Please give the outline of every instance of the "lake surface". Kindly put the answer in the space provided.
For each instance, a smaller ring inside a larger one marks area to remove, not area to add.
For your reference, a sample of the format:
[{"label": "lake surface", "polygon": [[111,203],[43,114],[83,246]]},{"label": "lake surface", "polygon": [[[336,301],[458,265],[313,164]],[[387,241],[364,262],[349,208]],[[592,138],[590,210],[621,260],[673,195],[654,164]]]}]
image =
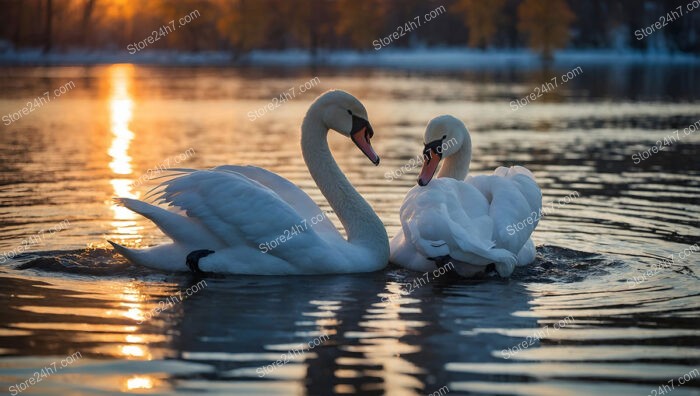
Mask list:
[{"label": "lake surface", "polygon": [[[0,389],[15,394],[87,395],[126,392],[160,394],[379,394],[660,395],[673,385],[673,395],[700,394],[700,267],[700,132],[685,135],[682,130],[700,120],[700,68],[687,66],[585,66],[580,74],[564,84],[561,76],[578,66],[520,71],[507,68],[437,73],[400,70],[174,68],[110,65],[106,66],[0,68],[0,116],[10,115],[11,125],[0,124]],[[538,260],[507,279],[463,280],[448,274],[414,288],[417,274],[394,267],[373,274],[301,277],[232,276],[200,279],[135,267],[111,252],[107,238],[132,246],[150,246],[167,240],[150,222],[112,204],[112,196],[143,197],[168,167],[206,168],[222,164],[253,164],[275,171],[301,186],[326,210],[331,210],[307,174],[299,149],[299,126],[310,101],[331,87],[350,91],[364,102],[375,131],[373,143],[383,162],[376,168],[348,141],[331,133],[331,147],[341,167],[386,223],[390,237],[400,228],[398,210],[406,192],[415,184],[418,169],[400,169],[420,152],[424,125],[434,116],[450,113],[466,121],[474,146],[471,174],[491,172],[496,166],[521,164],[533,171],[544,194],[545,213],[533,237],[538,247]],[[556,76],[557,88],[514,110],[511,101],[525,97]],[[250,114],[294,87],[294,98],[253,120]],[[659,151],[651,148],[680,127],[679,138]]]}]

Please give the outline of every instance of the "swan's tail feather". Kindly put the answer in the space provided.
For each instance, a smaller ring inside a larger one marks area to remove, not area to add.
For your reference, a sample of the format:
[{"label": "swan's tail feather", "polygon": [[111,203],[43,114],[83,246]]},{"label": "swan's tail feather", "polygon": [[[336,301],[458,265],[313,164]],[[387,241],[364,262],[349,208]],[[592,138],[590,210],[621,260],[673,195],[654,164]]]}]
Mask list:
[{"label": "swan's tail feather", "polygon": [[186,251],[174,244],[166,244],[151,248],[141,249],[135,249],[129,248],[108,240],[116,252],[134,264],[151,268],[156,269],[172,271],[187,271],[185,264]]},{"label": "swan's tail feather", "polygon": [[[189,218],[143,201],[129,198],[114,198],[115,202],[141,215],[150,220],[165,234],[175,242],[183,244],[187,246],[191,245],[198,246],[204,244],[210,246],[218,240],[207,228],[200,223]],[[220,245],[215,245],[214,249]]]},{"label": "swan's tail feather", "polygon": [[114,203],[120,206],[128,208],[133,211],[139,213],[139,212],[131,207],[129,206],[137,206],[134,204],[140,201],[134,199],[121,197],[116,197],[112,199]]},{"label": "swan's tail feather", "polygon": [[136,250],[127,248],[112,241],[108,240],[107,240],[112,246],[117,253],[118,253],[132,262],[136,262],[136,258],[137,254]]}]

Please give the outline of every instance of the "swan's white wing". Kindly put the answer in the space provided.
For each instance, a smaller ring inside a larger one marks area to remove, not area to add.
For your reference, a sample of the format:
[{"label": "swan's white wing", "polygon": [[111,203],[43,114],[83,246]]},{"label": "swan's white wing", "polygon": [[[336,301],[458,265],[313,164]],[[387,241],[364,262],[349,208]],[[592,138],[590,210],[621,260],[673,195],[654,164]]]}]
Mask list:
[{"label": "swan's white wing", "polygon": [[[321,208],[302,190],[290,181],[274,173],[260,167],[252,166],[223,165],[212,169],[218,171],[225,171],[236,172],[245,176],[271,189],[282,199],[295,209],[303,218],[310,219],[322,212]],[[342,238],[341,234],[328,218],[314,226],[315,230],[322,233],[329,233]]]},{"label": "swan's white wing", "polygon": [[[310,219],[306,219],[277,194],[269,188],[239,173],[227,171],[206,170],[187,173],[162,183],[156,195],[157,200],[184,210],[187,216],[195,218],[220,239],[230,246],[236,246],[244,243],[255,248],[272,241],[277,241],[277,246],[268,253],[288,261],[298,262],[308,249],[317,249],[325,243],[310,224]],[[290,238],[286,239],[292,230],[304,230]],[[284,242],[279,243],[284,235]]]},{"label": "swan's white wing", "polygon": [[401,209],[400,214],[404,236],[424,257],[438,257],[448,255],[455,259],[476,264],[486,265],[494,260],[508,260],[512,254],[495,248],[493,236],[493,222],[489,215],[489,204],[480,191],[468,184],[453,179],[439,178],[432,181],[425,187],[414,187],[407,195]]},{"label": "swan's white wing", "polygon": [[542,204],[541,192],[531,172],[523,167],[518,166],[510,168],[498,167],[491,176],[484,176],[468,177],[465,182],[472,185],[481,191],[490,203],[489,215],[494,221],[493,235],[497,246],[518,254],[529,239],[539,221]]}]

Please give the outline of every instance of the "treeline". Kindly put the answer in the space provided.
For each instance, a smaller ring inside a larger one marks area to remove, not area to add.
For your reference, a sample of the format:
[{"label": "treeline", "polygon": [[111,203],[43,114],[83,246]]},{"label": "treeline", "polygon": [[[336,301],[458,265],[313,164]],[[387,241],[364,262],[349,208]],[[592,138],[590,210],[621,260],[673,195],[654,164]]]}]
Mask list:
[{"label": "treeline", "polygon": [[[390,41],[393,48],[421,46],[466,46],[478,48],[533,48],[547,56],[556,48],[630,48],[638,50],[668,50],[674,52],[700,53],[700,10],[689,10],[690,0],[298,0],[0,0],[0,50],[31,48],[60,52],[75,49],[123,50],[129,45],[142,41],[166,25],[172,25],[172,32],[165,30],[148,48],[192,51],[225,50],[240,55],[254,49],[270,49],[305,48],[313,54],[323,49],[352,49],[374,51],[373,42],[397,33],[403,35]],[[638,31],[664,20],[664,26],[652,29],[654,34],[640,35]],[[668,12],[683,9],[682,15],[675,18]],[[406,23],[417,20],[422,23],[417,27]],[[432,13],[435,17],[428,22],[426,16]]]}]

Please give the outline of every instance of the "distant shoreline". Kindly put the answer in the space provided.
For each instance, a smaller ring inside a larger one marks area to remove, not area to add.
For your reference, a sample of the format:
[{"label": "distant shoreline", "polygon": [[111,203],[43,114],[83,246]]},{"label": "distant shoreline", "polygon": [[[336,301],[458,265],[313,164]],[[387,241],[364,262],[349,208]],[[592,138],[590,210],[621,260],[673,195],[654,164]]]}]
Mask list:
[{"label": "distant shoreline", "polygon": [[[219,51],[199,52],[189,52],[158,50],[146,50],[133,55],[125,51],[73,51],[44,54],[39,49],[0,52],[0,66],[92,65],[122,63],[169,66],[253,66],[300,67],[313,66],[336,67],[363,67],[430,70],[460,70],[494,68],[538,68],[543,64],[537,53],[522,49],[482,51],[464,48],[420,48],[416,49],[383,49],[379,51],[360,52],[348,50],[322,51],[314,58],[306,50],[262,51],[253,51],[236,59],[232,53]],[[670,65],[700,65],[700,56],[683,53],[648,53],[629,50],[565,50],[556,52],[552,65],[558,67],[585,65],[626,65],[647,64]]]}]

